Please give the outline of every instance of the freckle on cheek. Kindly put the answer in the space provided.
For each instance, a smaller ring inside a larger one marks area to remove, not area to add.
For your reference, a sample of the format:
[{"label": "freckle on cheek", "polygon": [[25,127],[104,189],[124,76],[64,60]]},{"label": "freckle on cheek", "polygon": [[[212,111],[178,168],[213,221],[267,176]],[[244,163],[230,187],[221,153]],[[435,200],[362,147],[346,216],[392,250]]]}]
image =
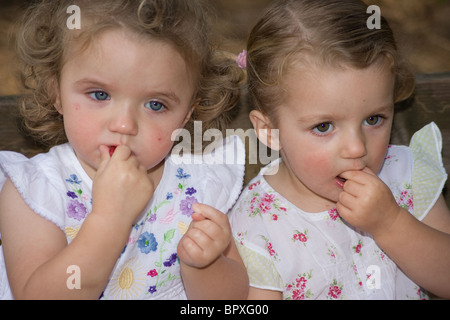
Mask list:
[{"label": "freckle on cheek", "polygon": [[75,110],[79,110],[80,109],[80,105],[77,103],[74,104]]}]

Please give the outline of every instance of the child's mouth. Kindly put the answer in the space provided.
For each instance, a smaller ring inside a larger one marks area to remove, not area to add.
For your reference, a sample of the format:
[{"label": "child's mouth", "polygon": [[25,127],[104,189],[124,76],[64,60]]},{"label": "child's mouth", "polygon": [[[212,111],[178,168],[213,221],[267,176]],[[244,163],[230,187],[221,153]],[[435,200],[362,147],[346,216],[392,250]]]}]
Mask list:
[{"label": "child's mouth", "polygon": [[109,151],[110,156],[111,158],[117,146],[110,146],[109,149]]},{"label": "child's mouth", "polygon": [[347,180],[348,179],[343,178],[339,176],[336,177],[336,182],[340,188],[343,188],[344,185]]}]

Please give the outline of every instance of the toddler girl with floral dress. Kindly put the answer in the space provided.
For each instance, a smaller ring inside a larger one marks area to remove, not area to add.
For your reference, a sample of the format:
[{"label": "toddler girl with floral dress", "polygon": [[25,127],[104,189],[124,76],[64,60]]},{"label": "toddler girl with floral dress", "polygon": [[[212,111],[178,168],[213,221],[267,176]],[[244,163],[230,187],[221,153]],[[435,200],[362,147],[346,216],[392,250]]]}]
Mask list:
[{"label": "toddler girl with floral dress", "polygon": [[[21,106],[25,126],[34,137],[51,147],[49,151],[28,159],[19,153],[0,151],[0,229],[2,242],[0,256],[0,298],[5,299],[237,299],[247,297],[249,279],[231,236],[227,213],[240,193],[244,174],[244,150],[240,140],[232,136],[214,144],[215,162],[205,162],[202,154],[178,153],[171,152],[178,131],[193,128],[194,121],[201,121],[203,130],[211,128],[224,129],[229,111],[236,107],[243,73],[232,59],[212,50],[209,38],[206,9],[197,1],[73,1],[44,1],[30,6],[17,37],[20,57],[23,62],[23,78],[30,94]],[[78,30],[66,28],[67,8],[75,5],[80,8],[82,27]],[[234,160],[227,164],[219,155],[234,152]]]},{"label": "toddler girl with floral dress", "polygon": [[450,241],[450,214],[441,192],[447,177],[441,158],[442,139],[438,128],[433,122],[414,134],[409,147],[389,145],[395,103],[407,98],[414,89],[414,81],[399,56],[391,29],[382,17],[380,29],[369,29],[366,24],[368,17],[366,5],[360,1],[318,0],[277,1],[252,30],[247,47],[247,65],[249,93],[255,110],[251,111],[250,117],[259,139],[271,148],[279,151],[281,157],[260,171],[244,190],[230,214],[230,221],[234,237],[249,274],[251,299],[424,299],[428,297],[424,288],[447,299],[450,295],[449,255]]}]

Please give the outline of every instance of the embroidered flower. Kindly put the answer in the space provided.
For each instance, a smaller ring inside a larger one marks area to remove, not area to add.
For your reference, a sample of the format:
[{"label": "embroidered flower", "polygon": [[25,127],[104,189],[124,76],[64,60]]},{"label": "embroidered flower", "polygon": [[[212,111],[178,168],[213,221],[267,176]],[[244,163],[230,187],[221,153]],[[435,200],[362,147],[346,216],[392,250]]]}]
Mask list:
[{"label": "embroidered flower", "polygon": [[295,232],[292,237],[292,241],[297,241],[302,242],[305,247],[308,240],[308,235],[307,237],[308,231],[306,228],[303,232],[301,232],[297,230],[295,230]]},{"label": "embroidered flower", "polygon": [[[291,283],[286,286],[286,299],[291,300],[289,299],[298,300],[303,300],[311,297],[315,295],[310,291],[312,290],[307,288],[308,284],[307,284],[309,279],[311,279],[312,275],[312,270],[308,271],[310,272],[305,272],[302,274],[298,274],[297,277],[294,282]],[[291,293],[291,296],[288,295]]]},{"label": "embroidered flower", "polygon": [[305,289],[307,281],[307,279],[303,276],[301,277],[296,279],[296,287],[301,289]]},{"label": "embroidered flower", "polygon": [[254,187],[259,185],[260,183],[260,181],[257,181],[257,182],[250,184],[250,187],[249,185],[248,190],[252,190]]},{"label": "embroidered flower", "polygon": [[173,194],[170,192],[168,192],[166,196],[166,200],[171,200],[173,198]]},{"label": "embroidered flower", "polygon": [[305,293],[303,290],[301,290],[295,289],[297,290],[293,290],[292,295],[292,299],[295,300],[304,300],[306,298]]},{"label": "embroidered flower", "polygon": [[157,273],[156,269],[154,269],[150,270],[147,274],[149,276],[154,277],[158,275],[158,271]]},{"label": "embroidered flower", "polygon": [[156,213],[154,214],[150,214],[148,219],[147,221],[151,223],[154,223],[155,222],[157,218],[157,214]]},{"label": "embroidered flower", "polygon": [[186,190],[185,194],[189,195],[190,196],[196,193],[197,191],[196,189],[192,187],[188,187]]},{"label": "embroidered flower", "polygon": [[397,199],[397,204],[401,207],[411,212],[413,211],[414,207],[413,199],[412,186],[408,184],[404,186],[406,190],[401,191],[400,195]]},{"label": "embroidered flower", "polygon": [[66,182],[74,184],[81,184],[82,182],[82,181],[78,179],[77,175],[73,174],[71,174],[70,177],[70,179],[65,179]]},{"label": "embroidered flower", "polygon": [[333,283],[329,286],[329,289],[327,298],[334,299],[339,299],[342,293],[342,289],[343,287],[342,283],[338,283],[336,279],[333,279]]},{"label": "embroidered flower", "polygon": [[340,288],[339,287],[335,285],[336,286],[330,286],[329,289],[328,296],[333,299],[338,299],[342,292]]},{"label": "embroidered flower", "polygon": [[87,214],[87,210],[85,206],[81,203],[76,200],[70,200],[67,207],[67,215],[71,218],[75,219],[79,221],[85,218]]},{"label": "embroidered flower", "polygon": [[156,292],[157,290],[156,291],[156,286],[150,286],[148,290],[148,292],[152,294]]},{"label": "embroidered flower", "polygon": [[362,251],[361,253],[362,248],[364,245],[362,241],[363,240],[359,240],[357,245],[352,247],[354,252],[360,255],[361,257],[362,255]]},{"label": "embroidered flower", "polygon": [[255,216],[260,215],[258,216],[268,215],[271,221],[277,221],[283,216],[281,215],[287,213],[287,207],[281,207],[281,202],[279,198],[277,198],[275,193],[265,193],[261,196],[258,192],[254,192],[250,200],[248,213],[249,212],[251,216]]},{"label": "embroidered flower", "polygon": [[269,241],[267,244],[267,249],[270,255],[271,256],[275,256],[276,254],[275,250],[273,250],[272,245]]},{"label": "embroidered flower", "polygon": [[272,207],[271,208],[271,203],[263,200],[259,204],[259,209],[260,209],[262,214],[264,214],[268,212]]},{"label": "embroidered flower", "polygon": [[151,251],[155,251],[157,250],[157,246],[158,244],[155,237],[153,233],[150,233],[146,232],[142,234],[141,235],[137,242],[141,252],[147,254],[151,252]]},{"label": "embroidered flower", "polygon": [[176,177],[180,179],[186,179],[190,177],[190,174],[186,174],[182,168],[178,168],[177,170],[177,174]]},{"label": "embroidered flower", "polygon": [[237,235],[237,239],[241,245],[244,245],[244,241],[246,236],[247,236],[247,231],[243,232],[239,232]]},{"label": "embroidered flower", "polygon": [[198,202],[198,200],[194,197],[186,197],[186,199],[181,201],[180,204],[180,209],[183,215],[186,215],[190,217],[194,212],[192,208],[192,206],[193,204]]},{"label": "embroidered flower", "polygon": [[86,202],[92,201],[92,199],[88,196],[90,195],[84,194],[82,194],[81,198]]},{"label": "embroidered flower", "polygon": [[75,199],[79,197],[72,191],[68,191],[67,193],[67,197],[68,196],[73,199]]},{"label": "embroidered flower", "polygon": [[336,208],[332,208],[334,209],[330,209],[328,212],[329,215],[332,220],[335,221],[339,218],[339,214]]},{"label": "embroidered flower", "polygon": [[261,208],[261,213],[263,214],[271,210],[272,208],[272,204],[274,201],[275,196],[276,195],[272,194],[265,193],[263,197],[262,196],[259,205],[260,210]]},{"label": "embroidered flower", "polygon": [[177,253],[174,253],[162,264],[166,267],[170,267],[176,262],[177,258]]}]

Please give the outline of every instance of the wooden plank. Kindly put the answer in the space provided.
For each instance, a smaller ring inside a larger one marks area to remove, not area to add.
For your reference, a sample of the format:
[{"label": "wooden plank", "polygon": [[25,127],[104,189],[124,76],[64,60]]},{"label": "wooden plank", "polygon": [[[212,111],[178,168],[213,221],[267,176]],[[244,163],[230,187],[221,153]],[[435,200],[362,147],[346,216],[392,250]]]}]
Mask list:
[{"label": "wooden plank", "polygon": [[35,143],[21,131],[20,119],[18,111],[18,105],[20,102],[20,96],[4,96],[0,98],[0,150],[7,150],[19,152],[29,157],[45,150],[46,149]]}]

